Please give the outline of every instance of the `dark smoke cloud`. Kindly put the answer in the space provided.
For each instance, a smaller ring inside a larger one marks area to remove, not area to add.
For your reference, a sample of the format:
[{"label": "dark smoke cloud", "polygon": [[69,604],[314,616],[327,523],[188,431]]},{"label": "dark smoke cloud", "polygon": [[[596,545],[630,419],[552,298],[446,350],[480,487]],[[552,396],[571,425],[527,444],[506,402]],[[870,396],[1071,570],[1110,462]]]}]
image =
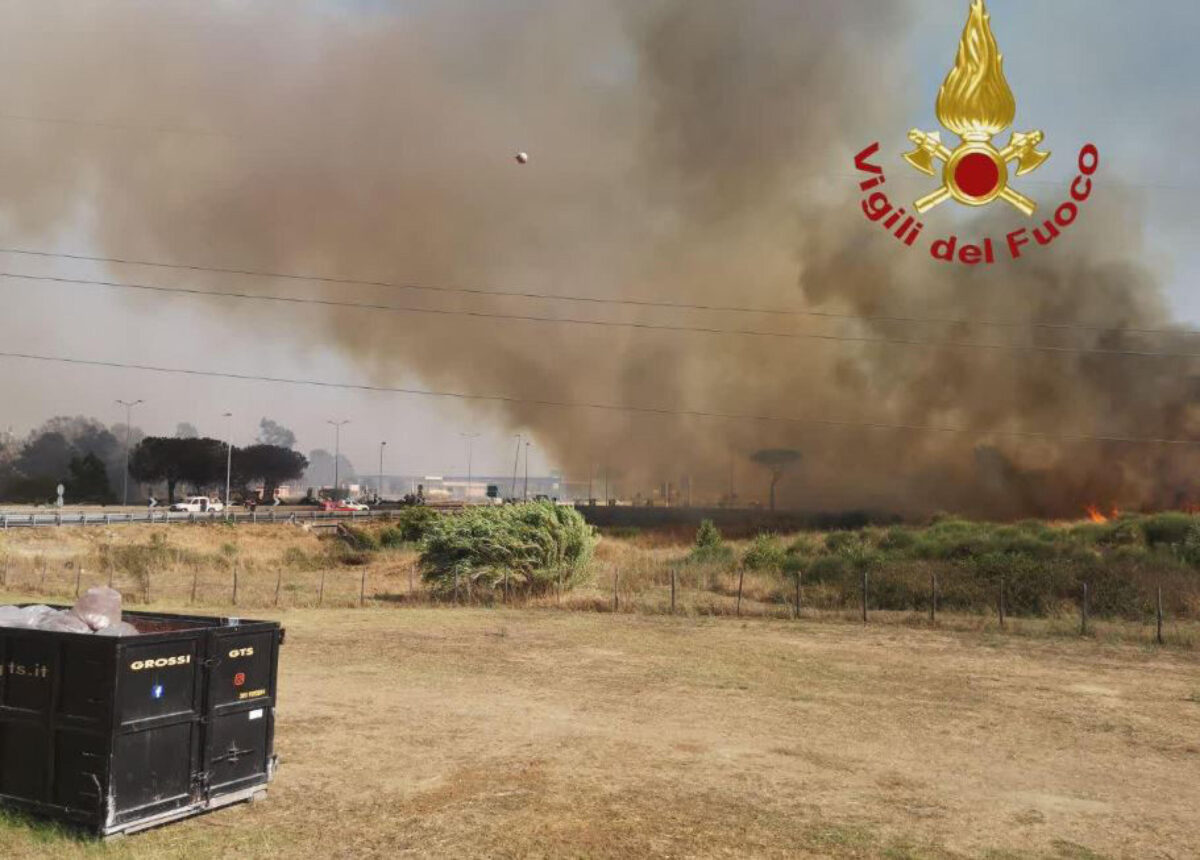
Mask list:
[{"label": "dark smoke cloud", "polygon": [[[0,103],[13,114],[102,119],[111,126],[0,125],[0,145],[9,177],[0,194],[8,234],[36,239],[82,216],[105,251],[117,255],[364,278],[744,305],[977,319],[1049,319],[1109,327],[1167,325],[1158,283],[1143,266],[1137,207],[1110,180],[1056,249],[991,272],[944,268],[900,247],[863,221],[849,172],[854,151],[882,137],[891,173],[915,109],[902,44],[909,16],[903,5],[817,0],[583,0],[374,4],[372,12],[334,14],[300,3],[45,2],[7,6],[0,17],[11,74],[0,76]],[[916,513],[944,507],[1003,516],[1074,513],[1086,502],[1165,506],[1195,489],[1196,457],[1189,449],[1022,441],[985,435],[997,429],[1174,438],[1200,435],[1196,378],[1180,360],[1110,358],[587,329],[347,312],[295,315],[298,336],[332,339],[381,384],[414,372],[432,387],[551,400],[977,428],[983,437],[571,411],[516,405],[478,407],[495,420],[528,430],[575,476],[607,463],[626,492],[691,475],[699,499],[725,491],[732,458],[742,494],[767,483],[747,459],[758,448],[796,447],[806,461],[781,489],[787,502],[807,508],[873,506]],[[590,311],[597,318],[867,335],[1115,346],[1147,345],[1131,335],[860,323],[610,308]],[[512,312],[585,312],[572,306],[309,285],[310,294]],[[1013,216],[998,212],[959,228],[960,235],[1004,235]],[[519,147],[533,151],[533,165],[519,169],[509,157]],[[1057,192],[1040,187],[1044,207]]]}]

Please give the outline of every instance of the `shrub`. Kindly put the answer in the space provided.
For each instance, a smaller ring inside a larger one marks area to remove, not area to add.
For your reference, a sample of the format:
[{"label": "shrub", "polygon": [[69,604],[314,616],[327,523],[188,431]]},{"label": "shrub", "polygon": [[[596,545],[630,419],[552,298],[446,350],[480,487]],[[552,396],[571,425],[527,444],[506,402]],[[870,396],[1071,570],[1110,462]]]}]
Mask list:
[{"label": "shrub", "polygon": [[1141,522],[1142,527],[1147,543],[1152,546],[1163,544],[1175,545],[1184,543],[1190,530],[1198,522],[1196,517],[1182,513],[1163,513],[1144,518]]},{"label": "shrub", "polygon": [[781,570],[787,557],[785,549],[782,543],[777,537],[767,534],[760,534],[754,540],[743,556],[742,562],[745,567],[751,570]]},{"label": "shrub", "polygon": [[381,547],[387,549],[393,549],[401,547],[410,542],[406,540],[404,531],[400,528],[393,526],[386,526],[378,532],[378,541]]},{"label": "shrub", "polygon": [[545,591],[557,581],[572,586],[590,557],[596,541],[594,530],[575,509],[548,503],[535,503],[512,506],[472,508],[458,515],[442,517],[432,522],[427,532],[420,561],[423,579],[440,593],[449,593],[461,584],[494,589],[502,585],[507,573],[510,587],[533,592]]},{"label": "shrub", "polygon": [[711,520],[704,520],[698,529],[693,547],[689,557],[691,561],[703,563],[730,561],[733,556],[733,552],[725,543],[720,531]]},{"label": "shrub", "polygon": [[858,533],[845,531],[841,531],[828,534],[825,539],[825,547],[829,552],[834,553],[842,552],[847,550],[851,547],[861,543],[861,538]]},{"label": "shrub", "polygon": [[431,528],[440,520],[442,515],[435,510],[424,507],[417,506],[402,509],[396,517],[396,527],[401,533],[403,542],[415,543],[424,539]]},{"label": "shrub", "polygon": [[900,527],[892,527],[880,539],[878,543],[879,548],[891,552],[904,552],[913,548],[917,542],[917,538],[910,530]]},{"label": "shrub", "polygon": [[339,528],[339,534],[347,546],[356,551],[363,553],[376,551],[380,549],[380,543],[377,537],[370,531],[366,529],[344,524]]},{"label": "shrub", "polygon": [[1192,524],[1188,531],[1182,547],[1181,554],[1182,559],[1189,564],[1195,567],[1200,567],[1200,521]]}]

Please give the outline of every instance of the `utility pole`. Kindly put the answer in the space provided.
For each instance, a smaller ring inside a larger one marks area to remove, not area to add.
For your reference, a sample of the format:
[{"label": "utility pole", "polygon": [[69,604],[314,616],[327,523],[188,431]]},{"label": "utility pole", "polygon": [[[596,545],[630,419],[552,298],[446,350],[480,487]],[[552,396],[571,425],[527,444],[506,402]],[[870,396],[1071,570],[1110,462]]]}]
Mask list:
[{"label": "utility pole", "polygon": [[383,464],[384,452],[387,442],[381,440],[380,447],[379,470],[379,481],[377,489],[377,494],[376,503],[378,504],[382,499]]},{"label": "utility pole", "polygon": [[529,451],[531,444],[530,442],[525,442],[525,449],[526,453],[525,464],[524,489],[524,500],[528,501],[529,466]]},{"label": "utility pole", "polygon": [[123,477],[123,506],[128,506],[128,483],[132,409],[136,406],[146,401],[140,399],[135,401],[129,402],[117,399],[116,403],[125,407],[127,416],[126,425],[125,448],[125,467]]},{"label": "utility pole", "polygon": [[469,504],[473,479],[473,441],[481,435],[477,433],[460,433],[460,436],[468,440],[468,464],[467,485],[464,497],[465,501]]},{"label": "utility pole", "polygon": [[[226,508],[230,507],[231,497],[231,463],[232,441],[232,423],[231,421],[227,431],[227,468],[224,503]],[[223,414],[223,418],[233,418],[232,413],[228,412]]]},{"label": "utility pole", "polygon": [[511,498],[516,499],[516,487],[519,461],[520,449],[521,451],[522,437],[520,433],[513,437],[517,439],[516,452],[514,460],[514,467],[511,494]]},{"label": "utility pole", "polygon": [[328,420],[326,423],[335,427],[335,460],[334,501],[339,501],[340,475],[339,471],[340,461],[340,430],[341,426],[348,424],[349,420],[338,421]]}]

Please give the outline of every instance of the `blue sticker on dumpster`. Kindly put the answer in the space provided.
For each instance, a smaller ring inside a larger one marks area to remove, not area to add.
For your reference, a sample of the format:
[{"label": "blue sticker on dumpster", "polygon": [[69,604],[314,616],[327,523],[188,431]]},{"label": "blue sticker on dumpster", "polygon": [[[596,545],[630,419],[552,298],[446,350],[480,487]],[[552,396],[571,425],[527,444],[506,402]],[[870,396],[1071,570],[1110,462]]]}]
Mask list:
[{"label": "blue sticker on dumpster", "polygon": [[161,684],[155,684],[152,688],[151,692],[152,698],[157,699],[162,699],[164,694],[164,686]]}]

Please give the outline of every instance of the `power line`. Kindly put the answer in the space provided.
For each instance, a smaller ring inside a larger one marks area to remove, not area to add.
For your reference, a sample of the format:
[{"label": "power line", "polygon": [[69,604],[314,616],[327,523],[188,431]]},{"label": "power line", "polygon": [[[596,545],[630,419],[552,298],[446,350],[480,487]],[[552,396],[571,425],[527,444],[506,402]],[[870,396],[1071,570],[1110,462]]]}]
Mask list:
[{"label": "power line", "polygon": [[755,307],[628,298],[616,298],[488,289],[467,287],[339,278],[314,275],[121,258],[17,248],[0,247],[0,253],[45,258],[229,275],[397,290],[569,302],[582,304],[768,315],[775,316],[832,319],[865,322],[882,322],[1060,330],[1072,330],[1113,334],[1157,334],[1179,336],[1199,336],[1200,330],[1181,328],[1142,327],[1113,327],[1066,322],[988,320],[948,317],[923,317],[906,315],[858,314],[827,311]]},{"label": "power line", "polygon": [[754,337],[773,339],[896,345],[935,348],[945,348],[1149,358],[1200,358],[1200,353],[1186,353],[1092,347],[1071,347],[1028,344],[997,344],[961,341],[871,336],[838,335],[798,332],[776,332],[756,330],[558,317],[465,310],[442,309],[239,292],[43,275],[31,275],[0,271],[0,278],[194,296],[223,298],[408,314],[417,314],[590,327]]},{"label": "power line", "polygon": [[1136,444],[1162,446],[1200,447],[1200,439],[1181,439],[1003,430],[978,430],[969,428],[878,422],[867,422],[683,409],[574,401],[563,401],[489,394],[478,394],[258,375],[187,368],[179,368],[7,351],[0,351],[0,358],[157,373],[264,383],[428,397],[433,398],[519,404],[551,408],[575,409],[679,417],[794,424],[838,428],[884,429],[901,431],[1070,442]]}]

